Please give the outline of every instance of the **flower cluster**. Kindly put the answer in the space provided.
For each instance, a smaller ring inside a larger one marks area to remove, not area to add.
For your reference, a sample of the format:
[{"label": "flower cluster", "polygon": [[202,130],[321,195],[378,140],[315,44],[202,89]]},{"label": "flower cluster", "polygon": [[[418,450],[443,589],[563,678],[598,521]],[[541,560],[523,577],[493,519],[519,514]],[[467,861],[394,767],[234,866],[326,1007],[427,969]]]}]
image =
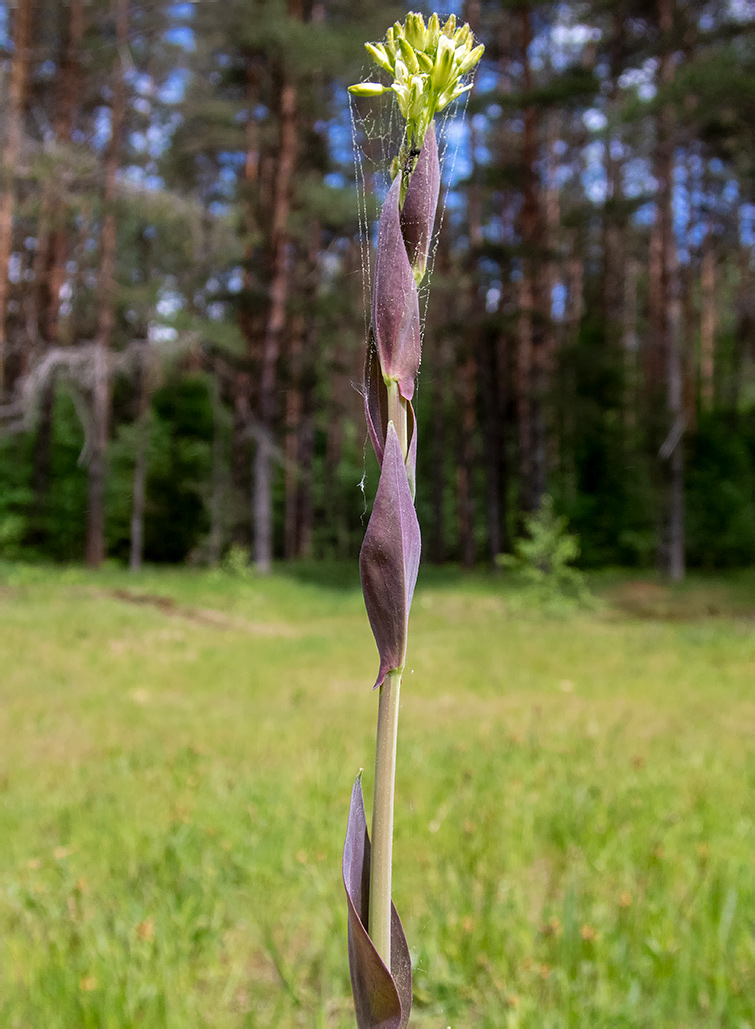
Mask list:
[{"label": "flower cluster", "polygon": [[391,75],[393,80],[389,87],[377,82],[364,82],[349,87],[350,93],[360,96],[378,96],[391,90],[397,95],[399,108],[407,123],[407,144],[411,150],[421,148],[425,134],[435,115],[470,88],[472,83],[463,84],[462,79],[476,66],[484,51],[484,45],[474,45],[474,37],[467,23],[457,28],[455,15],[451,15],[442,27],[436,13],[432,15],[426,25],[422,14],[409,12],[403,25],[397,21],[387,32],[384,42],[364,44],[376,65]]}]

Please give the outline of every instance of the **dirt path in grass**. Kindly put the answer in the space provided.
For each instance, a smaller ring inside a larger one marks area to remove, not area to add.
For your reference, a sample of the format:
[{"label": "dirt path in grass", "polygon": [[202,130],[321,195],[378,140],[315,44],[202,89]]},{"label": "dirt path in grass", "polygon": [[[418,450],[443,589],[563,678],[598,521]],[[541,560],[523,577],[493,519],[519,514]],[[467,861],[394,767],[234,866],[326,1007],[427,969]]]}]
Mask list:
[{"label": "dirt path in grass", "polygon": [[101,592],[114,599],[128,604],[155,608],[165,615],[215,629],[241,631],[256,635],[283,637],[296,637],[303,634],[293,626],[281,622],[271,623],[250,621],[242,616],[235,615],[209,608],[196,608],[178,604],[173,598],[165,595],[145,593],[138,593],[123,589],[113,589]]}]

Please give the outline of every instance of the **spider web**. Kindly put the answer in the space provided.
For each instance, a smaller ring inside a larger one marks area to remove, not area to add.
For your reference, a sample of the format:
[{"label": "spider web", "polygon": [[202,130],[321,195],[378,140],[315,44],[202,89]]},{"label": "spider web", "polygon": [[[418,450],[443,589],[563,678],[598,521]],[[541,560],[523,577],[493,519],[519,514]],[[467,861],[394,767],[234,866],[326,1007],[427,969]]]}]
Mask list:
[{"label": "spider web", "polygon": [[[368,104],[357,101],[349,94],[355,184],[357,196],[365,347],[374,346],[370,333],[374,246],[377,233],[377,221],[371,225],[368,197],[374,193],[382,205],[391,183],[389,171],[392,160],[398,155],[405,134],[405,122],[395,99],[384,95]],[[421,340],[423,344],[431,284],[440,234],[442,230],[448,204],[448,195],[454,180],[454,172],[462,134],[456,134],[453,142],[449,130],[451,121],[465,121],[469,95],[466,91],[459,100],[453,103],[435,118],[441,177],[441,189],[425,275],[419,287]],[[367,513],[366,477],[368,437],[365,433],[363,449],[363,470],[359,485],[364,501],[362,521]],[[419,380],[415,388],[419,393]]]}]

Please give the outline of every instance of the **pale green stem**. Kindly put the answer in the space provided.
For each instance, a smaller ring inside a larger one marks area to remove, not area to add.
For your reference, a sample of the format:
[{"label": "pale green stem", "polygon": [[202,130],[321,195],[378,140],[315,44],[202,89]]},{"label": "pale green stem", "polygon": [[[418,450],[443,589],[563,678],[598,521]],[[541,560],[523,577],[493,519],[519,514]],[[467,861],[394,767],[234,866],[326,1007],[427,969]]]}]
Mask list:
[{"label": "pale green stem", "polygon": [[388,672],[380,690],[377,733],[371,851],[369,911],[369,934],[379,955],[389,970],[391,966],[391,913],[393,820],[399,700],[402,670]]},{"label": "pale green stem", "polygon": [[[396,755],[400,688],[403,669],[389,671],[380,689],[377,732],[372,831],[369,912],[369,935],[386,967],[390,969],[391,932],[392,856]],[[408,452],[408,431],[407,402],[401,397],[396,380],[386,382],[388,397],[388,419],[393,422],[405,460]]]},{"label": "pale green stem", "polygon": [[388,397],[388,420],[393,422],[400,443],[403,456],[405,461],[408,453],[408,427],[407,402],[400,394],[398,384],[395,380],[388,380],[386,384]]}]

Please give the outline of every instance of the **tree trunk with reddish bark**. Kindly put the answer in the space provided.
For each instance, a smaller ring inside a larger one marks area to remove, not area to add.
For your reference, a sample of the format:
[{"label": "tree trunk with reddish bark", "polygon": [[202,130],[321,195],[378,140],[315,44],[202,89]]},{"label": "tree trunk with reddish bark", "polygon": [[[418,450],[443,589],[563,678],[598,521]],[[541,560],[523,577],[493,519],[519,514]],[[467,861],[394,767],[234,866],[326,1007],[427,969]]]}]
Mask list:
[{"label": "tree trunk with reddish bark", "polygon": [[[60,297],[66,278],[66,263],[69,251],[69,232],[65,224],[66,212],[56,195],[57,184],[53,181],[46,184],[41,210],[37,249],[35,253],[34,298],[37,335],[45,347],[57,346],[60,341],[59,325]],[[81,87],[81,50],[84,28],[84,0],[71,0],[70,6],[68,36],[59,74],[59,85],[55,101],[55,139],[58,144],[67,144],[71,141]],[[34,538],[37,543],[43,543],[46,536],[45,516],[49,498],[52,435],[55,393],[55,381],[52,377],[39,396],[39,407],[33,451],[33,502]]]},{"label": "tree trunk with reddish bark", "polygon": [[[547,381],[548,353],[548,327],[550,323],[550,304],[544,294],[543,268],[539,256],[543,243],[544,226],[540,202],[537,167],[539,122],[537,109],[531,101],[524,109],[521,160],[523,200],[520,218],[521,260],[519,334],[517,353],[517,375],[519,438],[520,508],[528,513],[538,509],[547,486],[547,447],[543,405]],[[526,5],[519,13],[524,94],[529,95],[534,86],[529,51],[532,40],[531,10]]]},{"label": "tree trunk with reddish bark", "polygon": [[2,160],[0,200],[0,398],[6,391],[7,324],[10,288],[9,275],[9,265],[13,241],[13,214],[16,195],[15,182],[23,134],[24,105],[28,79],[29,54],[32,20],[32,0],[18,0],[13,21],[13,52],[5,122],[6,126]]},{"label": "tree trunk with reddish bark", "polygon": [[458,451],[456,484],[457,490],[457,511],[461,565],[466,568],[474,567],[476,554],[475,537],[475,506],[473,477],[475,462],[475,445],[477,362],[476,347],[473,340],[467,338],[461,361],[457,366],[456,378],[459,418]]},{"label": "tree trunk with reddish bark", "polygon": [[105,553],[105,456],[107,441],[110,400],[108,356],[115,320],[115,266],[117,239],[115,210],[116,182],[126,111],[126,85],[124,76],[123,57],[128,51],[129,0],[114,0],[113,12],[116,24],[116,50],[113,73],[113,97],[111,109],[111,134],[105,161],[105,178],[103,194],[103,225],[101,239],[101,258],[98,290],[99,312],[94,351],[91,435],[88,474],[88,507],[86,553],[87,564],[95,568],[101,564]]},{"label": "tree trunk with reddish bark", "polygon": [[712,228],[709,222],[704,240],[702,252],[700,293],[701,297],[700,348],[700,405],[703,410],[709,410],[713,407],[714,399],[715,365],[716,303],[716,277],[715,254],[712,235]]},{"label": "tree trunk with reddish bark", "polygon": [[[71,142],[82,85],[81,51],[84,33],[84,0],[70,0],[68,39],[60,71],[60,89],[56,99],[55,136],[57,142],[65,144]],[[44,276],[46,301],[42,308],[41,332],[48,345],[58,344],[59,328],[60,294],[66,279],[66,266],[69,250],[69,235],[65,222],[65,211],[53,200],[50,212],[50,229],[47,251],[47,265]]]},{"label": "tree trunk with reddish bark", "polygon": [[282,71],[279,98],[279,146],[276,172],[270,246],[272,274],[269,290],[269,305],[262,346],[260,380],[260,430],[256,441],[253,476],[253,512],[255,565],[260,573],[265,574],[271,570],[273,554],[272,470],[274,447],[273,439],[278,361],[285,323],[290,271],[290,250],[287,226],[291,197],[291,186],[296,154],[296,84]]},{"label": "tree trunk with reddish bark", "polygon": [[[657,260],[654,307],[651,311],[654,330],[657,334],[656,358],[665,375],[666,397],[666,417],[661,423],[663,437],[658,453],[661,465],[665,509],[662,513],[659,565],[672,581],[680,581],[684,575],[684,444],[683,361],[681,331],[681,287],[678,256],[673,227],[673,184],[676,130],[674,108],[667,102],[659,116],[655,174],[658,184],[656,204]],[[665,87],[674,79],[673,32],[676,0],[658,0],[658,24],[661,40],[660,80]]]},{"label": "tree trunk with reddish bark", "polygon": [[138,403],[136,425],[136,448],[133,478],[133,489],[129,567],[132,572],[138,571],[142,567],[144,555],[144,531],[150,424],[150,363],[149,344],[145,344],[142,349],[139,372]]}]

